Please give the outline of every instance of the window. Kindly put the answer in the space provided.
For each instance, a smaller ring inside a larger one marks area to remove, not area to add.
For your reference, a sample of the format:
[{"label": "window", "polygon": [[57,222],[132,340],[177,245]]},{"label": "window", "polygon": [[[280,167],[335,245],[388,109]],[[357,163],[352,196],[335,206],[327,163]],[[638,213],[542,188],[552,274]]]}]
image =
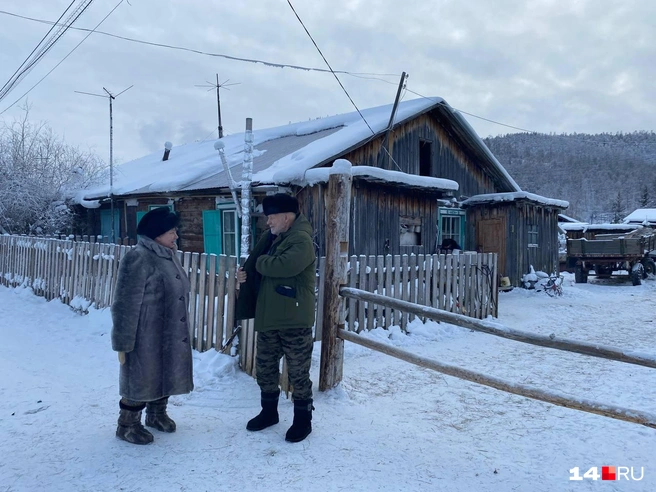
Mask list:
[{"label": "window", "polygon": [[229,256],[238,256],[238,252],[239,248],[238,243],[238,236],[237,232],[238,228],[238,218],[235,209],[222,210],[222,231],[223,253]]},{"label": "window", "polygon": [[528,225],[528,247],[531,248],[537,248],[538,246],[538,226],[536,225]]},{"label": "window", "polygon": [[421,235],[421,219],[419,218],[404,216],[400,216],[400,246],[422,246]]},{"label": "window", "polygon": [[445,240],[452,240],[456,242],[460,248],[464,248],[465,211],[460,209],[450,208],[440,208],[438,211],[438,236],[437,240],[438,250],[440,245],[445,243]]},{"label": "window", "polygon": [[419,172],[420,176],[431,176],[432,150],[432,143],[424,140],[420,140],[419,145]]}]

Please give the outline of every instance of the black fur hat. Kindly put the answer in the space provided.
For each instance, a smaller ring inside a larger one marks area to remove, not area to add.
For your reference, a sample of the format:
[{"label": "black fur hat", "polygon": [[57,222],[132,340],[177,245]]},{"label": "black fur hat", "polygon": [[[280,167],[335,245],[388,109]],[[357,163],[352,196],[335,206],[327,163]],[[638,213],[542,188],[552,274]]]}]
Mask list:
[{"label": "black fur hat", "polygon": [[299,208],[298,200],[293,196],[282,193],[276,193],[278,194],[267,196],[265,197],[262,204],[264,213],[266,216],[279,213],[293,213],[298,214]]},{"label": "black fur hat", "polygon": [[170,210],[169,207],[164,206],[153,209],[144,215],[139,222],[137,229],[137,234],[149,237],[149,238],[154,239],[179,225],[179,216]]}]

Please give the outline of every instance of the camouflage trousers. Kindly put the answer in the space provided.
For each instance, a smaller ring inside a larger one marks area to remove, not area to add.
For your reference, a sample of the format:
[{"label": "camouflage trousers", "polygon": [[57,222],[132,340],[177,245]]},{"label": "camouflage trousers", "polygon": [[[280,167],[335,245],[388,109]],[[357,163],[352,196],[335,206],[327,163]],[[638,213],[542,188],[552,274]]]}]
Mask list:
[{"label": "camouflage trousers", "polygon": [[280,360],[285,354],[290,383],[293,387],[293,400],[307,400],[312,398],[312,382],[310,378],[310,370],[313,346],[312,328],[299,328],[294,329],[273,330],[257,333],[257,349],[256,364],[257,382],[262,392],[272,393],[279,391],[280,371]]}]

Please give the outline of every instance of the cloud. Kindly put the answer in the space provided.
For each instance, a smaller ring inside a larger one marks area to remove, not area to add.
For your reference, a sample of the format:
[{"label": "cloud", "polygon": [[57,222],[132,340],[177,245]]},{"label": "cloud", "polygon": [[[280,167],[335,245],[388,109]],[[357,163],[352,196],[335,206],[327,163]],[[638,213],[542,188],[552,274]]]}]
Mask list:
[{"label": "cloud", "polygon": [[[653,130],[656,68],[655,2],[598,0],[470,1],[399,2],[395,0],[318,0],[293,4],[333,69],[396,75],[363,79],[340,74],[339,78],[360,109],[393,102],[401,71],[409,72],[408,88],[426,96],[441,96],[456,108],[517,127],[546,132],[585,132]],[[243,132],[245,117],[252,117],[256,129],[355,110],[331,74],[276,68],[136,44],[94,34],[30,95],[33,117],[45,120],[71,143],[96,149],[102,157],[108,155],[108,111],[106,101],[76,94],[72,91],[102,92],[102,86],[117,92],[134,83],[134,87],[115,101],[114,109],[116,159],[127,160],[161,148],[165,140],[181,143],[205,138],[217,124],[215,93],[194,86],[219,77],[240,83],[221,93],[223,125],[227,133]],[[137,38],[248,58],[325,68],[323,60],[285,2],[270,0],[226,3],[219,0],[142,0],[121,5],[101,30]],[[0,78],[8,78],[45,32],[48,26],[0,15],[0,46]],[[0,111],[34,83],[83,38],[81,32],[69,32],[10,96],[0,103]],[[3,10],[54,20],[69,3],[63,0],[44,3],[4,0]],[[93,26],[113,5],[97,2],[77,21],[79,26]],[[467,116],[482,137],[516,131]],[[3,116],[11,118],[18,111],[14,108]]]}]

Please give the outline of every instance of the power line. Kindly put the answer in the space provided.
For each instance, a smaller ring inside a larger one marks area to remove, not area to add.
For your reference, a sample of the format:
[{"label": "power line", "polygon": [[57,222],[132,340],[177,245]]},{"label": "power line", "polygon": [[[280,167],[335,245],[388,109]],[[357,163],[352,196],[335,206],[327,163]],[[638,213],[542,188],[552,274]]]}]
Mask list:
[{"label": "power line", "polygon": [[[169,49],[189,52],[201,55],[228,59],[234,61],[238,61],[259,64],[276,68],[287,68],[305,71],[313,71],[327,73],[332,71],[320,68],[278,63],[255,59],[246,58],[217,53],[207,52],[191,48],[162,43],[158,43],[114,34],[106,32],[75,27],[71,27],[71,29],[99,34],[106,36],[140,44]],[[398,77],[398,74],[338,71],[334,72],[360,78],[375,77]],[[17,14],[0,10],[0,14],[3,14],[23,19],[46,24],[53,24],[53,22]]]},{"label": "power line", "polygon": [[350,101],[365,123],[372,133],[376,134],[374,131],[366,120],[357,106],[349,94],[325,57],[321,51],[317,44],[308,30],[294,8],[290,0],[287,0],[287,2],[308,36],[324,61],[342,89],[345,93]]},{"label": "power line", "polygon": [[[320,49],[293,6],[290,0],[286,0],[291,9],[315,47],[333,75],[344,92],[372,134],[372,138],[375,137],[376,133],[371,127],[356,104],[353,100],[348,92]],[[401,168],[391,155],[384,145],[382,148],[391,160],[401,172]],[[370,138],[366,143],[372,139]]]},{"label": "power line", "polygon": [[[25,67],[16,75],[11,78],[6,85],[4,91],[0,91],[0,101],[22,80],[27,76],[34,67],[54,46],[69,29],[86,10],[94,0],[80,0],[79,4],[71,13],[62,24],[59,24],[59,29],[44,43],[41,47],[37,46],[34,55],[29,58]],[[70,4],[63,15],[70,9]]]},{"label": "power line", "polygon": [[47,38],[60,21],[75,2],[75,0],[72,0],[68,7],[64,11],[60,16],[56,23],[54,23],[28,56],[27,57],[11,76],[7,82],[0,89],[0,94],[11,81],[19,72],[24,65],[29,61],[32,56]]},{"label": "power line", "polygon": [[59,62],[48,72],[35,84],[27,91],[10,105],[3,110],[0,114],[1,116],[3,114],[16,104],[24,97],[27,95],[43,81],[47,77],[67,59],[72,53],[76,51],[79,46],[112,14],[125,0],[120,0],[116,5],[95,27]]}]

